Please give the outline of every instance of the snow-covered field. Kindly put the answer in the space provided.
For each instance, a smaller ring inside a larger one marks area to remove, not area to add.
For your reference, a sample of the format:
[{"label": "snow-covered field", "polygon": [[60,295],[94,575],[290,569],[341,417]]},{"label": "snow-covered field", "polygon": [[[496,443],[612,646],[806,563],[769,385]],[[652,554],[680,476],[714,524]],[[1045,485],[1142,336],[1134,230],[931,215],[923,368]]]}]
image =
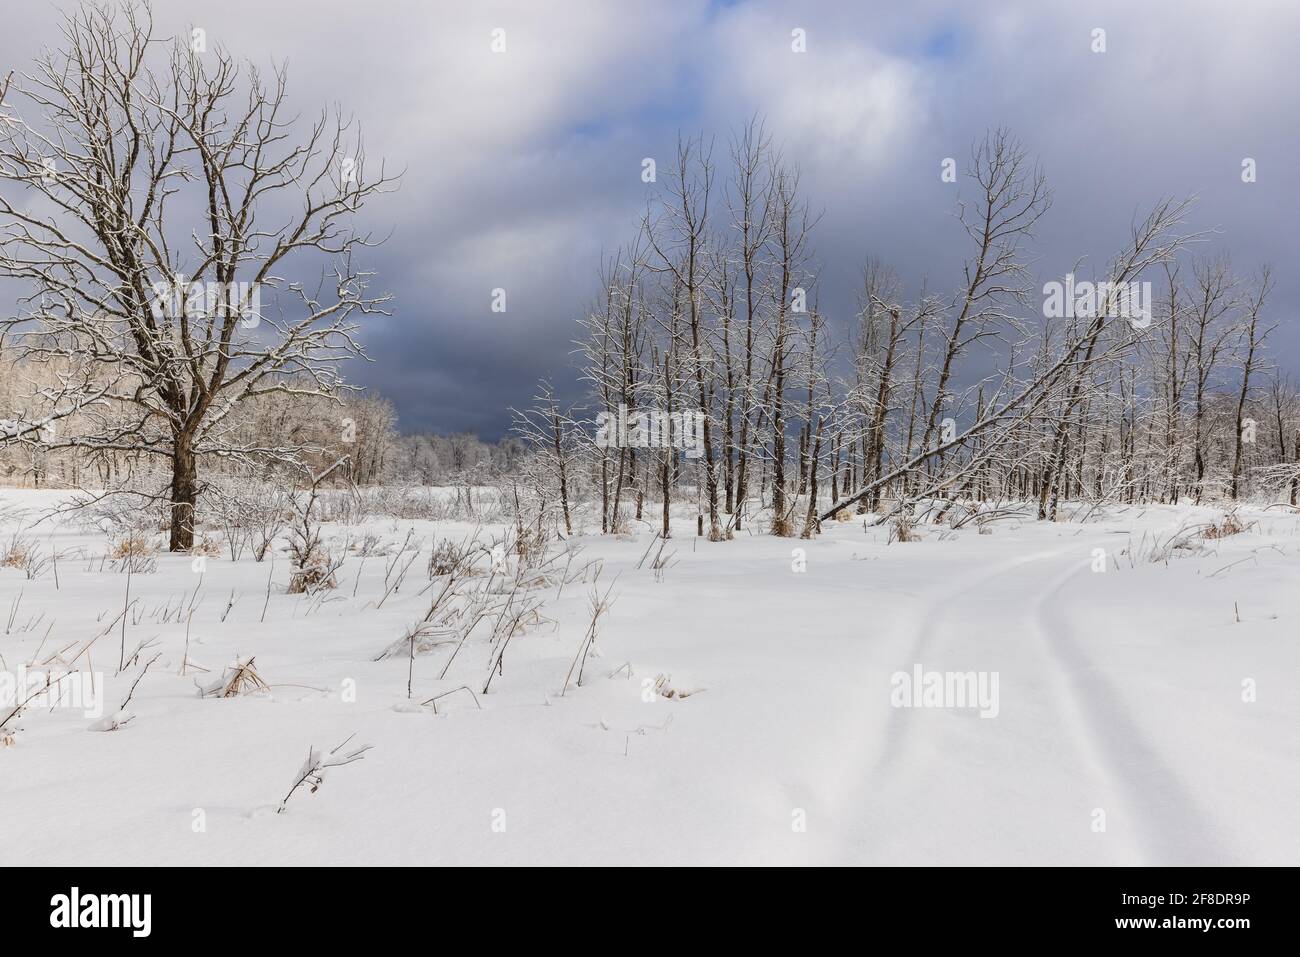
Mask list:
[{"label": "snow-covered field", "polygon": [[[472,525],[372,519],[363,527],[326,526],[336,545],[376,533],[392,554],[348,558],[335,590],[312,597],[286,594],[289,562],[159,555],[153,572],[128,576],[102,562],[109,539],[77,522],[31,524],[61,493],[0,490],[0,550],[19,527],[60,561],[31,581],[20,568],[0,568],[0,671],[57,667],[56,654],[105,676],[103,717],[72,707],[28,708],[0,754],[0,864],[504,864],[871,863],[890,864],[1300,864],[1300,521],[1281,511],[1242,510],[1249,531],[1208,541],[1188,529],[1223,518],[1221,508],[1118,508],[1085,524],[1001,522],[989,534],[927,526],[918,542],[888,544],[886,530],[835,522],[814,542],[743,533],[729,544],[694,539],[684,516],[662,575],[649,568],[650,529],[626,537],[576,536],[581,552],[534,592],[545,603],[510,643],[485,695],[493,651],[485,631],[472,633],[441,681],[452,646],[376,660],[425,614],[437,589],[418,556],[400,589],[381,603],[387,567],[412,528],[427,554],[432,537],[463,539]],[[902,707],[901,677],[921,672],[972,672],[994,698],[980,706]],[[325,752],[354,735],[346,748],[371,745],[361,761],[329,771],[316,794],[303,787],[276,813],[312,746]],[[198,695],[238,658],[251,658],[270,691],[223,698]],[[564,681],[590,623],[589,600],[597,568],[600,593],[613,586],[581,687]],[[119,729],[102,731],[139,678]],[[1181,527],[1187,546],[1150,561]],[[117,674],[119,657],[145,642],[139,661]]]}]

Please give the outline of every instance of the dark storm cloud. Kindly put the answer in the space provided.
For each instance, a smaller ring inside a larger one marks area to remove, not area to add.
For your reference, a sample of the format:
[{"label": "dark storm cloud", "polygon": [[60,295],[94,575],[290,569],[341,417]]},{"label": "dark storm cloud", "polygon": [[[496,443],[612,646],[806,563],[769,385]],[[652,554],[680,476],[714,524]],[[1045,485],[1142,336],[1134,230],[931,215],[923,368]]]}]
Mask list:
[{"label": "dark storm cloud", "polygon": [[[393,317],[363,320],[372,361],[351,375],[395,400],[405,429],[472,430],[491,437],[508,425],[507,407],[528,402],[540,375],[570,382],[573,321],[591,301],[600,258],[631,239],[647,198],[639,176],[642,156],[668,161],[678,130],[716,136],[715,157],[724,160],[728,133],[750,115],[761,114],[790,161],[799,163],[812,206],[825,211],[813,240],[822,271],[821,306],[840,321],[852,311],[861,263],[869,253],[894,265],[914,293],[924,275],[938,292],[957,282],[964,236],[951,216],[961,187],[940,182],[939,163],[950,155],[963,168],[973,140],[991,126],[1008,125],[1040,161],[1056,196],[1036,243],[1040,281],[1059,277],[1080,257],[1097,269],[1123,243],[1131,219],[1162,195],[1200,195],[1188,228],[1220,227],[1212,248],[1229,251],[1242,273],[1273,261],[1279,281],[1270,315],[1286,320],[1300,290],[1291,262],[1299,203],[1295,165],[1300,139],[1291,99],[1300,77],[1290,45],[1300,23],[1295,4],[1183,2],[1013,3],[547,3],[235,2],[160,2],[154,7],[165,32],[202,24],[211,39],[256,62],[289,61],[291,102],[306,116],[335,101],[363,121],[369,156],[406,170],[401,189],[368,209],[366,224],[393,237],[372,255],[380,287],[394,294]],[[25,6],[8,13],[0,58],[17,69],[58,37],[52,12]],[[1291,322],[1274,341],[1275,355],[1290,369],[1300,337]],[[1258,161],[1258,183],[1241,183],[1242,158]],[[507,313],[490,312],[491,290],[507,289]],[[807,53],[790,52],[790,30],[806,30]],[[506,30],[507,52],[490,52],[490,31]],[[1107,52],[1090,50],[1093,29],[1106,29]]]}]

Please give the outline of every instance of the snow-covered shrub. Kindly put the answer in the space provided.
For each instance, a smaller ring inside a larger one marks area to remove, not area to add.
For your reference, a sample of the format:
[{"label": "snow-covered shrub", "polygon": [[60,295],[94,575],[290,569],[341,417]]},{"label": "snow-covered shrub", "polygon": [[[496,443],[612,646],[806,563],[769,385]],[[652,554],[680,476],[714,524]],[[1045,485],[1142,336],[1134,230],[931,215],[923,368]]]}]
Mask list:
[{"label": "snow-covered shrub", "polygon": [[25,569],[35,551],[36,545],[32,540],[15,533],[6,544],[0,547],[0,567],[19,569]]},{"label": "snow-covered shrub", "polygon": [[245,549],[251,547],[255,561],[261,562],[284,527],[290,512],[288,505],[289,493],[276,479],[251,476],[223,476],[208,483],[201,506],[201,514],[205,520],[220,529],[232,561],[238,561]]},{"label": "snow-covered shrub", "polygon": [[148,535],[168,530],[170,520],[170,507],[164,502],[157,500],[155,496],[135,493],[129,490],[123,490],[116,494],[110,494],[96,501],[85,501],[81,508],[89,526],[110,537],[121,537],[130,534]]},{"label": "snow-covered shrub", "polygon": [[156,552],[156,546],[149,537],[137,531],[133,531],[119,536],[110,542],[109,557],[115,561],[131,559],[144,558],[151,556]]},{"label": "snow-covered shrub", "polygon": [[294,568],[288,588],[288,594],[305,594],[324,588],[332,589],[337,587],[337,580],[334,574],[338,566],[323,551],[301,559],[295,552]]},{"label": "snow-covered shrub", "polygon": [[288,590],[290,594],[310,593],[322,588],[334,588],[338,586],[334,575],[345,558],[332,559],[322,539],[321,524],[314,511],[321,497],[321,483],[347,460],[339,460],[335,465],[318,475],[309,477],[309,489],[288,497],[294,517],[288,528],[288,546],[293,568]]},{"label": "snow-covered shrub", "polygon": [[921,536],[916,530],[915,522],[910,516],[900,515],[891,522],[889,528],[888,542],[900,542],[905,543],[919,541]]},{"label": "snow-covered shrub", "polygon": [[457,543],[450,539],[445,539],[435,544],[428,561],[428,578],[432,578],[450,575],[462,575],[468,572],[473,563],[470,547],[465,543]]},{"label": "snow-covered shrub", "polygon": [[616,536],[625,539],[633,534],[631,520],[627,512],[622,510],[611,520],[609,532]]},{"label": "snow-covered shrub", "polygon": [[1202,538],[1209,540],[1221,539],[1242,533],[1253,527],[1254,523],[1245,523],[1235,508],[1226,512],[1221,520],[1216,524],[1212,524],[1205,527],[1202,532]]},{"label": "snow-covered shrub", "polygon": [[[197,541],[191,551],[191,555],[206,557],[219,557],[223,551],[220,541],[213,535],[205,535]],[[238,560],[238,554],[232,551],[232,560]]]}]

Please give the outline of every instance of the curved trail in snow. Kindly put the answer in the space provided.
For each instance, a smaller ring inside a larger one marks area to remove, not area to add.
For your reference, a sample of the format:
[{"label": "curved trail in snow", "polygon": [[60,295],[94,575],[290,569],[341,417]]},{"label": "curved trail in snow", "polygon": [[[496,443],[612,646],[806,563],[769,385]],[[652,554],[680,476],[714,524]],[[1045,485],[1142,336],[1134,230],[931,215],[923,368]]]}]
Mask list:
[{"label": "curved trail in snow", "polygon": [[1136,824],[1135,834],[1143,853],[1144,863],[1180,866],[1209,863],[1238,864],[1215,837],[1224,830],[1223,822],[1211,821],[1186,782],[1167,765],[1106,675],[1092,660],[1056,597],[1082,569],[1076,567],[1058,576],[1036,603],[1034,613],[1046,657],[1054,664],[1061,693],[1059,697],[1063,711],[1073,711],[1074,719],[1068,722],[1078,734],[1080,746],[1102,770],[1111,801],[1118,803]]},{"label": "curved trail in snow", "polygon": [[[1089,656],[1087,642],[1071,624],[1063,596],[1076,576],[1088,573],[1092,549],[1107,539],[1084,533],[1057,547],[997,562],[928,598],[896,670],[999,672],[1000,714],[983,720],[970,710],[890,707],[876,738],[856,755],[837,814],[847,817],[845,858],[855,862],[907,863],[910,859],[965,863],[1003,863],[1034,852],[1065,864],[1234,863],[1218,839],[1223,823],[1209,819],[1186,782],[1166,764],[1119,693]],[[874,684],[862,707],[876,711],[886,691]],[[1092,830],[1097,809],[1105,813],[1105,831]]]},{"label": "curved trail in snow", "polygon": [[[988,591],[990,585],[1022,566],[1059,554],[1059,550],[1043,552],[1037,552],[999,563],[991,568],[963,578],[957,587],[947,590],[928,605],[924,614],[915,627],[915,632],[907,662],[898,670],[905,670],[915,663],[926,663],[927,652],[934,651],[944,626],[961,608],[961,599],[971,594]],[[891,709],[880,751],[874,763],[875,772],[886,775],[900,756],[907,751],[910,730],[916,725],[908,720],[910,713],[907,709]]]}]

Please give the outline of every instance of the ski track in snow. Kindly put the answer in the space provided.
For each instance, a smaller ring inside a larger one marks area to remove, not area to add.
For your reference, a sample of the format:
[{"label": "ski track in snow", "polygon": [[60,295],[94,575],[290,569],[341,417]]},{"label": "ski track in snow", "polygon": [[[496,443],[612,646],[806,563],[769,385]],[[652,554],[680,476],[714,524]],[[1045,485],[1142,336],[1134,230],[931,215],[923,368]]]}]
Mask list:
[{"label": "ski track in snow", "polygon": [[1123,703],[1121,696],[1090,658],[1057,599],[1062,589],[1084,569],[1075,566],[1060,574],[1037,601],[1034,610],[1048,658],[1056,666],[1062,708],[1075,714],[1069,722],[1081,740],[1081,747],[1104,772],[1103,795],[1113,796],[1100,801],[1100,807],[1115,802],[1132,817],[1136,839],[1143,852],[1141,863],[1180,866],[1211,863],[1241,864],[1220,846],[1215,836],[1223,827],[1219,822],[1211,823],[1186,782],[1166,764]]},{"label": "ski track in snow", "polygon": [[[960,585],[928,600],[926,611],[915,627],[915,634],[907,660],[900,664],[900,670],[908,671],[913,663],[927,664],[927,654],[932,651],[955,613],[964,610],[959,603],[963,597],[986,590],[1009,573],[1025,565],[1059,553],[1053,552],[1037,552],[1033,554],[998,563],[990,570],[985,570],[965,578]],[[900,756],[907,752],[911,731],[916,725],[908,709],[890,709],[881,752],[874,764],[874,773],[887,776]]]},{"label": "ski track in snow", "polygon": [[[1210,821],[1186,782],[1164,763],[1101,670],[1090,659],[1065,610],[1063,591],[1078,575],[1087,574],[1092,549],[1107,539],[1075,533],[1070,544],[1001,561],[925,598],[925,607],[915,624],[908,653],[897,662],[899,672],[921,663],[927,671],[1001,670],[1002,714],[989,722],[948,711],[890,707],[873,756],[858,771],[849,799],[839,804],[841,814],[860,808],[864,817],[853,826],[844,857],[850,862],[907,861],[906,839],[899,839],[890,824],[906,806],[935,808],[924,820],[940,820],[961,781],[948,773],[952,757],[979,748],[990,761],[1004,754],[998,738],[1008,737],[1013,755],[1024,750],[1015,738],[1036,737],[1046,750],[1064,749],[1067,790],[1049,794],[1053,782],[1025,781],[1029,813],[1054,804],[1073,808],[1075,820],[1062,825],[1077,827],[1079,863],[1149,864],[1238,863],[1213,837],[1223,824]],[[972,614],[971,602],[992,602],[1000,606],[996,618],[997,658],[1011,666],[972,668],[983,652],[971,659],[973,629],[989,625]],[[1036,684],[1044,687],[1027,729],[1019,712],[1024,693]],[[1107,812],[1107,834],[1093,834],[1089,827],[1094,806]],[[1003,767],[1005,775],[1017,775],[1015,763]],[[958,856],[965,864],[985,861]]]}]

